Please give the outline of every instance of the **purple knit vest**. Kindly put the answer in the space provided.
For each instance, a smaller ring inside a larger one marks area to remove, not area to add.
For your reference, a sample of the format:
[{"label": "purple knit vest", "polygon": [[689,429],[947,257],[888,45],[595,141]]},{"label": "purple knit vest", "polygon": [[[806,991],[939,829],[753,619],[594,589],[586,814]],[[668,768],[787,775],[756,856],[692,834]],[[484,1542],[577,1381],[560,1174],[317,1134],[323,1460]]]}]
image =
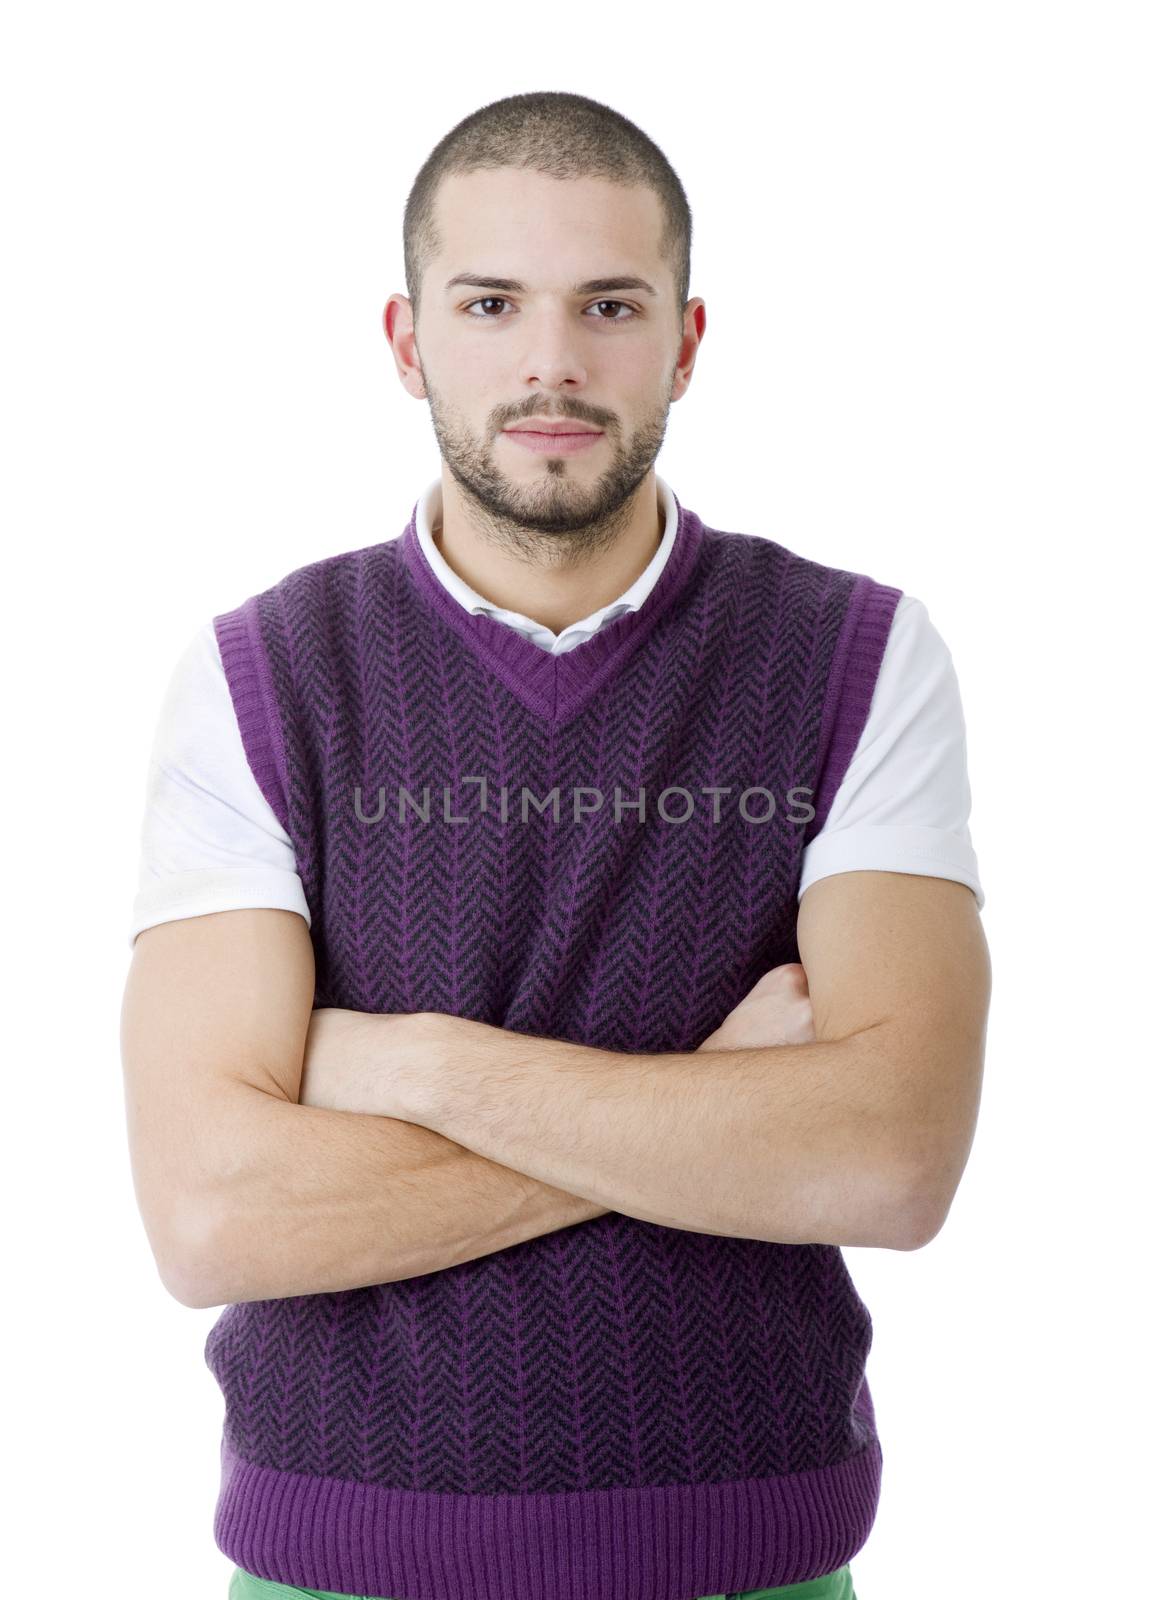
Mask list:
[{"label": "purple knit vest", "polygon": [[[572,650],[555,657],[495,619],[466,612],[432,572],[412,519],[402,536],[308,564],[214,621],[244,747],[254,775],[291,839],[312,920],[317,1005],[380,1012],[438,1011],[624,1053],[694,1051],[768,968],[796,959],[797,890],[804,846],[820,829],[865,723],[900,590],[801,557],[768,538],[711,529],[678,503],[677,543],[647,600]],[[358,1290],[226,1305],[208,1335],[204,1355],[226,1398],[215,1541],[238,1566],[290,1585],[399,1600],[680,1600],[798,1582],[837,1570],[867,1541],[878,1503],[882,1457],[865,1370],[873,1326],[838,1248],[706,1235],[611,1213],[440,1271]]]}]

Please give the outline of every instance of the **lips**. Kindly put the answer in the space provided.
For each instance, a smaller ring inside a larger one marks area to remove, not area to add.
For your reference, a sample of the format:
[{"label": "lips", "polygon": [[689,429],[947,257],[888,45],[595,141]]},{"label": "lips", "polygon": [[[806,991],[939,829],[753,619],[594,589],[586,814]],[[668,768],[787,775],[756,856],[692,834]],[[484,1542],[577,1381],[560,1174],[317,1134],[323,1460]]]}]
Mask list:
[{"label": "lips", "polygon": [[566,456],[575,455],[593,447],[603,436],[603,432],[591,430],[577,431],[543,431],[532,429],[505,430],[505,435],[512,443],[525,450],[547,456]]}]

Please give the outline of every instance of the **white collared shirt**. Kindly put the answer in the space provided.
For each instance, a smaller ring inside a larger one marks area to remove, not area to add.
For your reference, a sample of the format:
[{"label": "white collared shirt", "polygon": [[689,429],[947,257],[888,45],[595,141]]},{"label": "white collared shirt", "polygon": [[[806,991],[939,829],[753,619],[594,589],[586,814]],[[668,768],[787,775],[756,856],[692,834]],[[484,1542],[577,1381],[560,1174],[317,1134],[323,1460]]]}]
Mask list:
[{"label": "white collared shirt", "polygon": [[678,509],[672,490],[658,477],[658,509],[665,515],[665,526],[658,548],[648,565],[635,581],[620,597],[556,634],[545,626],[520,613],[495,606],[470,587],[448,564],[435,544],[433,530],[439,526],[442,506],[442,483],[439,478],[429,485],[417,506],[416,529],[420,544],[437,576],[450,593],[470,612],[486,614],[510,626],[551,654],[560,654],[585,641],[616,617],[640,607],[658,580],[675,543],[678,523]]}]

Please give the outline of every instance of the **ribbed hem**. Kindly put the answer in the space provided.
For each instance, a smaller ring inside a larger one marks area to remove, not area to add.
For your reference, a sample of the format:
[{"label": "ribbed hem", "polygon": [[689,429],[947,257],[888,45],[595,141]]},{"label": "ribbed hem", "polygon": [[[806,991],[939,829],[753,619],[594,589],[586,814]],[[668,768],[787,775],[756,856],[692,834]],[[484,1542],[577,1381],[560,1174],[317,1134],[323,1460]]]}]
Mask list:
[{"label": "ribbed hem", "polygon": [[840,1465],[786,1476],[698,1485],[521,1495],[474,1495],[407,1491],[258,1467],[239,1458],[222,1438],[222,1484],[213,1526],[216,1544],[234,1563],[259,1576],[300,1587],[395,1600],[661,1600],[681,1600],[801,1582],[837,1570],[852,1558],[869,1537],[879,1498],[882,1456],[877,1437]]},{"label": "ribbed hem", "polygon": [[895,611],[903,590],[879,584],[865,575],[857,575],[833,657],[822,713],[818,789],[811,802],[816,810],[803,838],[807,844],[821,831],[865,727]]},{"label": "ribbed hem", "polygon": [[486,614],[469,612],[441,583],[425,553],[416,528],[417,504],[401,539],[401,554],[420,592],[442,619],[454,629],[517,697],[539,715],[561,723],[573,718],[615,673],[625,657],[677,599],[694,571],[705,531],[698,515],[682,507],[675,494],[678,522],[674,544],[662,572],[641,606],[616,618],[569,651],[554,656],[512,627]]},{"label": "ribbed hem", "polygon": [[236,609],[214,617],[213,622],[226,677],[247,760],[262,793],[269,802],[284,830],[288,831],[287,774],[285,754],[268,663],[261,642],[257,610],[258,596],[252,596]]}]

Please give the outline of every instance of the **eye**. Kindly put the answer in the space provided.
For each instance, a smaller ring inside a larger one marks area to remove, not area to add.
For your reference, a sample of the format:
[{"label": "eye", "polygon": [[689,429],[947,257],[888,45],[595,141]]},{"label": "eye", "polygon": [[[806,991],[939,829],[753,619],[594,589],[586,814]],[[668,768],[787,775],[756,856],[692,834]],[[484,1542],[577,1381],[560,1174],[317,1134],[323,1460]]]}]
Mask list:
[{"label": "eye", "polygon": [[[626,317],[607,317],[601,316],[595,319],[610,322],[621,322],[631,320],[638,315],[636,309],[627,303],[614,300],[605,299],[592,303],[596,307],[607,306],[619,307],[630,314]],[[501,320],[497,317],[486,315],[474,315],[471,311],[472,306],[512,304],[501,297],[484,297],[466,305],[463,310],[475,320]]]}]

